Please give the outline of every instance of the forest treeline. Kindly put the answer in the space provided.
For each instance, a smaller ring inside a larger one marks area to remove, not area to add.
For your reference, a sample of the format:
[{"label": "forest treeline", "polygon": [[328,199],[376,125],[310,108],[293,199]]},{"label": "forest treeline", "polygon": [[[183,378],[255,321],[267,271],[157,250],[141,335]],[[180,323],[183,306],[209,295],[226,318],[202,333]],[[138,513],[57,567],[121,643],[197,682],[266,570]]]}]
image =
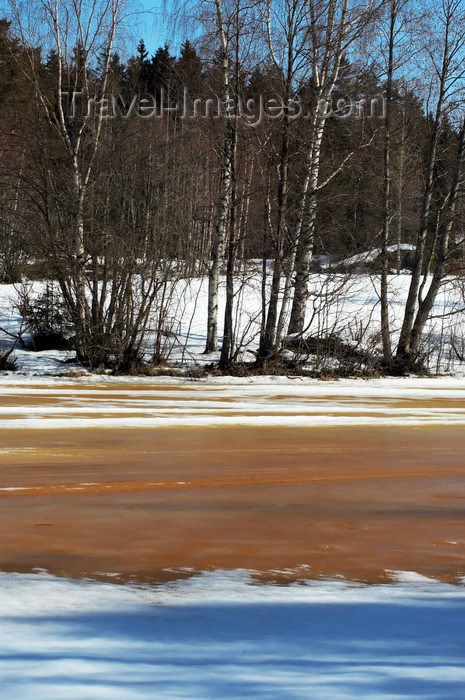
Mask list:
[{"label": "forest treeline", "polygon": [[[142,39],[132,52],[120,50],[120,40],[132,23],[130,11],[120,0],[41,0],[27,10],[12,0],[0,24],[0,281],[19,284],[25,277],[50,281],[47,294],[35,301],[23,293],[22,310],[29,331],[55,342],[71,339],[79,359],[92,367],[109,366],[125,372],[143,364],[146,334],[166,335],[170,303],[178,280],[200,276],[208,278],[207,354],[218,350],[218,288],[224,283],[226,296],[219,366],[227,372],[238,359],[237,319],[241,315],[240,275],[253,261],[263,282],[259,342],[254,367],[264,369],[283,359],[283,348],[311,348],[316,341],[305,315],[314,272],[332,276],[341,287],[361,269],[343,263],[361,251],[379,250],[363,270],[376,278],[379,301],[373,319],[371,354],[380,371],[402,373],[422,368],[424,331],[445,278],[461,278],[464,256],[463,164],[465,147],[464,85],[465,3],[458,0],[419,3],[412,0],[256,0],[201,0],[186,7],[185,37],[176,56],[166,44],[150,55]],[[391,284],[394,276],[408,267],[409,293],[400,323],[393,329]],[[345,347],[343,340],[326,333],[319,346]],[[162,360],[157,342],[149,362]]]}]

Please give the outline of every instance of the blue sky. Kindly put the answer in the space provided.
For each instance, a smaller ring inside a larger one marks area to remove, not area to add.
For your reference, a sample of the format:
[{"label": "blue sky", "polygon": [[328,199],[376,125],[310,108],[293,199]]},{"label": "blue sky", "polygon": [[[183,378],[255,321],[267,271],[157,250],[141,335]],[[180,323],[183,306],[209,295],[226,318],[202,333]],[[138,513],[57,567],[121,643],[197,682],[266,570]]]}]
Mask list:
[{"label": "blue sky", "polygon": [[141,38],[143,38],[150,55],[167,42],[172,48],[173,53],[175,53],[180,42],[178,37],[175,37],[173,32],[172,23],[166,18],[166,14],[163,9],[163,0],[139,0],[142,11],[140,18],[140,27],[135,28],[133,32],[137,35],[136,45]]}]

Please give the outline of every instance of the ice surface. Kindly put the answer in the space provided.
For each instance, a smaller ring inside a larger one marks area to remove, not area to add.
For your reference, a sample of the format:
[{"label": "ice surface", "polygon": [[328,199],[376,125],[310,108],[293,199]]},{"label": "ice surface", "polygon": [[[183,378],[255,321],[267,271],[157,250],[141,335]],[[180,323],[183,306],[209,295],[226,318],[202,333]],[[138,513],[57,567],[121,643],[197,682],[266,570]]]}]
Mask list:
[{"label": "ice surface", "polygon": [[279,426],[378,426],[465,425],[465,382],[463,378],[418,379],[414,378],[320,382],[313,380],[294,381],[283,378],[214,378],[196,381],[156,379],[82,378],[76,380],[53,378],[5,377],[0,387],[0,419],[0,429],[110,428],[199,427],[212,425]]}]

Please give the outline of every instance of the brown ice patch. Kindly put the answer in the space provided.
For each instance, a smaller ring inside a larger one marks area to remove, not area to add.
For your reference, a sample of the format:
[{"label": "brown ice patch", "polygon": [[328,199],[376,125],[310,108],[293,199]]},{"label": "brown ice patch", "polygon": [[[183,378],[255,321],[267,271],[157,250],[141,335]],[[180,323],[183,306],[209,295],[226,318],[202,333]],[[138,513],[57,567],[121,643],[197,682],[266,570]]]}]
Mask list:
[{"label": "brown ice patch", "polygon": [[[346,416],[361,415],[371,415],[371,409],[384,409],[385,413],[392,416],[397,410],[422,410],[465,411],[465,400],[463,396],[442,398],[428,398],[401,396],[393,397],[383,396],[382,387],[376,396],[356,396],[340,393],[312,396],[310,386],[304,395],[285,393],[263,395],[261,391],[254,393],[253,387],[233,387],[185,385],[124,385],[119,384],[91,385],[53,385],[42,394],[40,386],[36,389],[9,387],[7,393],[0,395],[0,406],[23,409],[56,406],[58,416],[68,407],[74,410],[79,409],[75,416],[98,417],[98,413],[79,413],[84,406],[100,409],[101,415],[112,414],[112,408],[128,408],[128,415],[139,415],[137,401],[144,402],[144,408],[152,410],[181,407],[178,402],[185,397],[199,405],[194,410],[202,412],[202,403],[213,402],[219,405],[218,415],[222,414],[224,404],[228,415],[254,415],[255,411],[235,407],[237,403],[243,404],[250,400],[259,404],[263,410],[263,415],[280,415],[280,408],[297,402],[300,406],[294,415],[301,415],[307,406],[322,412],[329,406],[331,412]],[[13,412],[0,416],[5,421],[17,415]],[[345,407],[362,409],[362,413],[345,411]],[[148,414],[140,411],[141,417]]]},{"label": "brown ice patch", "polygon": [[465,573],[465,432],[462,427],[397,428],[387,427],[291,428],[239,427],[0,431],[0,449],[13,449],[11,453],[0,453],[0,488],[25,489],[1,492],[0,569],[26,571],[38,566],[62,575],[95,575],[99,572],[118,572],[123,579],[161,580],[171,575],[166,569],[246,568],[262,571],[267,576],[277,576],[275,571],[291,570],[290,578],[303,575],[298,567],[305,566],[305,576],[337,576],[370,581],[385,580],[385,570],[412,570],[444,580],[455,580]]}]

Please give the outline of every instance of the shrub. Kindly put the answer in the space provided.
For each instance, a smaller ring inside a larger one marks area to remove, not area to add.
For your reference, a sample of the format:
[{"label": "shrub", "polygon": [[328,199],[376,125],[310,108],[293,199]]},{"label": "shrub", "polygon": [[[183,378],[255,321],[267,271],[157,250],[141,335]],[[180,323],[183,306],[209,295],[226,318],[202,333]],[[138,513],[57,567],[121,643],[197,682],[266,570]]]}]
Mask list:
[{"label": "shrub", "polygon": [[61,298],[52,285],[47,283],[44,293],[36,297],[32,297],[30,288],[23,288],[18,306],[19,311],[23,317],[25,326],[31,337],[30,349],[35,351],[52,350],[69,350],[74,349],[74,340],[71,334],[72,326],[64,310]]},{"label": "shrub", "polygon": [[0,371],[18,371],[17,358],[13,356],[13,352],[15,348],[15,344],[10,348],[0,347]]}]

